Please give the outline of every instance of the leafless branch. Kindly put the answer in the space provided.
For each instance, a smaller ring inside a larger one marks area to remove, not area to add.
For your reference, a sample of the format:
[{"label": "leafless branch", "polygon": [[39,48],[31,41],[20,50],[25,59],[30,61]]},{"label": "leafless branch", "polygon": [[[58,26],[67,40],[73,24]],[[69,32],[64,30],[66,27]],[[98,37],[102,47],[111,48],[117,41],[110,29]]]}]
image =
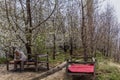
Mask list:
[{"label": "leafless branch", "polygon": [[55,0],[55,3],[54,8],[51,13],[46,19],[41,22],[39,20],[39,24],[37,25],[33,28],[31,29],[33,30],[37,28],[42,24],[44,23],[52,16],[56,9],[57,4],[57,0]]}]

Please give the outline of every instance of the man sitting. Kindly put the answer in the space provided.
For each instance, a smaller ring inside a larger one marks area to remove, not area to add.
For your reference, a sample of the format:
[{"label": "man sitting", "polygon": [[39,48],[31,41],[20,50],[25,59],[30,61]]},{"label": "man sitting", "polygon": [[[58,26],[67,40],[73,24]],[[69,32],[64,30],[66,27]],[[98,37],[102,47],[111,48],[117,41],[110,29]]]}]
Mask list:
[{"label": "man sitting", "polygon": [[22,71],[24,68],[23,69],[24,63],[27,59],[26,55],[21,51],[20,52],[17,48],[14,52],[15,52],[14,55],[14,67],[15,71],[17,68],[17,64],[20,64]]}]

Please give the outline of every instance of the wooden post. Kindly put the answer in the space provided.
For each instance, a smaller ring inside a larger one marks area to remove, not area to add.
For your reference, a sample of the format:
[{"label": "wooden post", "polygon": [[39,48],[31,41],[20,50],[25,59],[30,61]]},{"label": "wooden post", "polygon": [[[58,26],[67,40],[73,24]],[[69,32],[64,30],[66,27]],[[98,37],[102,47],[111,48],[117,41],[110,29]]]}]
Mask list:
[{"label": "wooden post", "polygon": [[71,36],[70,39],[70,55],[73,55],[73,41]]},{"label": "wooden post", "polygon": [[9,64],[8,57],[8,53],[6,51],[6,67],[8,71],[9,69]]},{"label": "wooden post", "polygon": [[52,21],[53,23],[54,32],[53,37],[53,60],[55,60],[56,48],[56,39],[55,30],[55,26],[54,17]]},{"label": "wooden post", "polygon": [[48,52],[47,53],[47,68],[49,71],[49,63]]},{"label": "wooden post", "polygon": [[38,55],[36,53],[35,58],[35,71],[38,71]]}]

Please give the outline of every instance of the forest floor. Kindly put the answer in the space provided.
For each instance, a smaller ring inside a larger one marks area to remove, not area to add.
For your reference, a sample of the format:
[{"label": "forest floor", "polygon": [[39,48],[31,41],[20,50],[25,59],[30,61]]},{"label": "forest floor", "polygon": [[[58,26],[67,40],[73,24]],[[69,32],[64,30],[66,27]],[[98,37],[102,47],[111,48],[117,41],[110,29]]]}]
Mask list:
[{"label": "forest floor", "polygon": [[[33,71],[29,72],[30,71],[26,72],[28,71],[24,72],[16,71],[16,72],[11,70],[9,71],[6,70],[6,65],[2,64],[0,66],[0,80],[30,80],[31,79],[39,73],[33,72],[35,71],[31,72]],[[14,66],[9,66],[12,67]]]},{"label": "forest floor", "polygon": [[[4,64],[0,64],[0,80],[30,80],[34,79],[34,78],[39,76],[47,71],[44,67],[46,66],[44,66],[37,72],[35,72],[34,68],[29,69],[25,69],[25,71],[20,72],[19,69],[17,71],[13,71],[13,65],[10,65],[10,71],[7,71],[6,69],[6,65]],[[65,58],[63,54],[59,55],[61,56],[56,56],[57,59],[55,60],[51,59],[50,57],[49,61],[50,59],[50,67],[51,69],[54,68],[54,67],[60,65],[63,61],[64,63]],[[59,76],[59,74],[63,74],[64,75],[65,70],[62,70],[52,75],[55,77],[57,77],[57,73]],[[53,80],[52,78],[51,80]],[[59,80],[58,78],[57,80]]]},{"label": "forest floor", "polygon": [[[120,75],[119,77],[120,71],[120,64],[114,62],[106,59],[101,58],[103,59],[99,59],[97,63],[97,80],[120,80]],[[27,70],[22,72],[16,71],[18,72],[12,71],[7,71],[6,69],[6,65],[4,64],[0,64],[0,80],[32,80],[36,77],[38,76],[42,73],[46,72],[46,70],[39,70],[39,72],[35,72],[34,70]],[[41,80],[72,80],[72,79],[67,77],[65,72],[65,68],[63,68],[63,69],[57,72],[46,77],[42,79],[38,79]],[[10,66],[10,68],[13,68],[13,66]],[[79,78],[78,80],[80,80]]]},{"label": "forest floor", "polygon": [[120,69],[120,64],[115,63],[111,62],[110,61],[109,65],[112,66],[116,67]]},{"label": "forest floor", "polygon": [[[21,72],[17,71],[16,72],[11,70],[12,71],[7,71],[6,68],[7,67],[3,64],[1,64],[0,67],[0,80],[31,80],[35,78],[36,76],[40,76],[38,75],[45,72],[43,71],[39,72],[41,71],[37,72],[33,71],[34,70],[30,71],[25,71]],[[63,68],[63,69],[47,77],[43,79],[39,79],[42,80],[66,80],[65,77],[66,79],[65,74],[65,68]],[[11,67],[13,67],[12,65]]]}]

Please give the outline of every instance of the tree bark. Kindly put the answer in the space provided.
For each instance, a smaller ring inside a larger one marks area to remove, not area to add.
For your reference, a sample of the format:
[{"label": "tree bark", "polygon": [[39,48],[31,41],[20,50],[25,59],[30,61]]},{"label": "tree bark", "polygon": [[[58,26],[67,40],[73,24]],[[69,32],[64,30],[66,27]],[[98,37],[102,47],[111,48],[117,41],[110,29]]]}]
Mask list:
[{"label": "tree bark", "polygon": [[87,50],[86,37],[86,31],[85,20],[85,16],[84,9],[83,0],[81,0],[81,6],[82,10],[81,8],[82,12],[82,21],[81,32],[81,36],[83,48],[84,54],[84,61],[87,61]]},{"label": "tree bark", "polygon": [[[27,50],[27,54],[32,54],[31,46],[32,44],[31,45],[32,39],[32,20],[31,13],[30,0],[26,0],[26,4],[27,12],[27,17],[26,30],[25,29],[26,35],[26,39],[27,43],[25,45]],[[28,60],[29,59],[32,57],[28,56]]]},{"label": "tree bark", "polygon": [[70,55],[73,55],[73,41],[71,36],[70,39]]},{"label": "tree bark", "polygon": [[89,50],[89,55],[93,56],[94,54],[94,29],[93,16],[94,12],[93,3],[94,0],[87,0],[87,4],[86,2],[87,6],[87,10],[86,13],[87,11],[88,21],[87,28],[88,28],[89,42],[89,48],[90,52]]},{"label": "tree bark", "polygon": [[53,60],[55,60],[56,52],[56,37],[54,32],[53,36],[54,40],[53,38]]},{"label": "tree bark", "polygon": [[54,67],[56,68],[50,69],[50,70],[45,72],[34,78],[31,80],[39,80],[46,77],[47,76],[52,74],[64,68],[67,64],[67,62],[64,62],[58,66]]}]

